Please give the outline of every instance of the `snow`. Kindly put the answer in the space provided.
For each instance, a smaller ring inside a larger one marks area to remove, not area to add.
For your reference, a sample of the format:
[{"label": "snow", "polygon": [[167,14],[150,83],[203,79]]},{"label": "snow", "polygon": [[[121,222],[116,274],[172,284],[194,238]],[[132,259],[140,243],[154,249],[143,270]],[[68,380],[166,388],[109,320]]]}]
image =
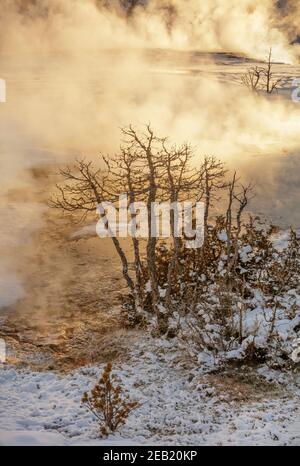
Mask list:
[{"label": "snow", "polygon": [[0,446],[61,446],[65,444],[65,440],[62,435],[49,432],[44,432],[34,431],[30,432],[26,431],[9,431],[7,432],[1,432],[0,442]]},{"label": "snow", "polygon": [[247,245],[242,248],[239,253],[240,255],[241,260],[245,263],[246,262],[249,260],[248,255],[248,254],[252,252],[252,247],[249,245]]},{"label": "snow", "polygon": [[293,343],[293,351],[291,356],[292,360],[296,363],[299,363],[300,361],[300,338],[297,338]]},{"label": "snow", "polygon": [[[276,251],[282,252],[288,246],[290,238],[290,231],[288,230],[280,230],[275,236],[274,234],[273,243],[274,247],[278,250]],[[299,238],[300,236],[300,230],[296,230],[297,237]]]},{"label": "snow", "polygon": [[[209,381],[206,365],[199,361],[199,367],[192,369],[180,360],[177,341],[155,340],[144,337],[133,349],[126,363],[114,368],[133,400],[137,400],[140,405],[131,415],[121,430],[105,439],[99,439],[97,425],[92,415],[80,405],[82,393],[93,386],[103,367],[95,366],[84,367],[64,375],[53,372],[37,372],[5,365],[0,368],[0,445],[141,445],[145,444],[166,445],[300,445],[300,416],[299,412],[300,382],[296,375],[290,376],[263,368],[260,369],[261,374],[273,381],[278,388],[272,397],[269,393],[257,399],[245,397],[238,400],[232,398],[226,390],[220,392],[214,383]],[[218,377],[222,381],[222,373]]]},{"label": "snow", "polygon": [[107,439],[103,439],[92,442],[88,441],[78,441],[78,442],[70,440],[63,436],[63,435],[45,431],[9,431],[5,432],[1,432],[0,442],[0,446],[68,446],[87,446],[91,445],[104,446],[114,446],[127,445],[125,446],[134,445],[138,444],[120,440],[116,441],[112,441]]},{"label": "snow", "polygon": [[223,242],[225,242],[229,239],[228,238],[227,234],[225,230],[222,230],[218,235],[218,239]]}]

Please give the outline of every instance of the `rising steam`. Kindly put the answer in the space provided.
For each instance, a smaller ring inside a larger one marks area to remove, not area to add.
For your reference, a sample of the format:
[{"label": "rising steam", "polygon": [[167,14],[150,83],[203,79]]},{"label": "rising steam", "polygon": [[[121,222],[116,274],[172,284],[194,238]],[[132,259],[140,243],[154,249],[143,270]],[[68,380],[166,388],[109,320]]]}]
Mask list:
[{"label": "rising steam", "polygon": [[85,48],[90,49],[145,46],[152,47],[175,47],[179,49],[194,49],[204,51],[228,51],[258,58],[265,58],[266,48],[273,44],[275,58],[286,61],[297,58],[296,46],[291,45],[299,33],[300,6],[297,0],[276,1],[272,0],[208,0],[204,2],[197,0],[153,0],[136,2],[136,9],[129,10],[120,6],[130,2],[115,0],[66,0],[62,2],[58,0],[1,0],[1,47],[5,50],[46,50],[68,49],[72,51]]},{"label": "rising steam", "polygon": [[[242,67],[230,68],[234,78],[220,80],[214,58],[199,52],[227,52],[264,60],[271,45],[276,60],[288,63],[299,63],[299,47],[295,42],[299,32],[300,5],[298,1],[246,0],[155,0],[143,2],[130,12],[117,1],[85,0],[2,0],[0,14],[0,77],[7,80],[7,104],[0,104],[1,189],[3,216],[1,229],[2,281],[16,269],[16,260],[11,260],[15,245],[25,240],[15,230],[7,211],[8,190],[20,188],[30,190],[35,183],[26,169],[41,163],[64,162],[72,157],[83,153],[93,158],[101,151],[108,152],[116,150],[119,144],[119,127],[131,123],[139,125],[150,121],[158,132],[179,143],[186,139],[196,146],[199,154],[211,153],[239,166],[244,173],[260,183],[259,191],[263,193],[264,208],[280,217],[283,213],[290,224],[300,222],[294,208],[298,198],[296,174],[299,159],[293,155],[291,168],[286,156],[297,153],[300,145],[299,128],[299,108],[287,100],[260,98],[251,94],[239,84]],[[40,226],[40,209],[14,206],[14,219],[21,217],[25,230]],[[291,196],[285,185],[292,173],[293,190]]]}]

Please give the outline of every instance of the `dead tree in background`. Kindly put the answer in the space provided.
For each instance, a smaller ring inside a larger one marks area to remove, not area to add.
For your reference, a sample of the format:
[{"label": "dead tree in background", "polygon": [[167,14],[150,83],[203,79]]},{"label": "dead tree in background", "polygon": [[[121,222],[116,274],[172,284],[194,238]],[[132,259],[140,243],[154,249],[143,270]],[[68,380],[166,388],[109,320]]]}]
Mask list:
[{"label": "dead tree in background", "polygon": [[264,70],[262,69],[257,66],[253,68],[250,68],[242,77],[242,84],[247,87],[250,91],[256,92],[259,90]]},{"label": "dead tree in background", "polygon": [[282,78],[278,78],[276,79],[272,70],[272,64],[273,66],[272,59],[272,48],[270,48],[268,58],[267,65],[264,69],[264,83],[266,92],[270,94],[279,87],[280,83],[282,82]]},{"label": "dead tree in background", "polygon": [[243,85],[253,92],[264,91],[269,94],[272,94],[273,91],[279,88],[282,78],[275,78],[275,74],[273,71],[272,52],[272,48],[270,48],[267,60],[266,65],[260,67],[256,66],[251,68],[242,76],[241,81]]}]

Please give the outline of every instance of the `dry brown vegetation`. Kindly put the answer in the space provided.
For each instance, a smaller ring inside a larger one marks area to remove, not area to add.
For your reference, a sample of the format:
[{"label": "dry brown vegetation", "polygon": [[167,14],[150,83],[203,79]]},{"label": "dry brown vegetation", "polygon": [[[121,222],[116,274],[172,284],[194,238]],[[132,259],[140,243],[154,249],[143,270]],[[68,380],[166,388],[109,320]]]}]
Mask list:
[{"label": "dry brown vegetation", "polygon": [[82,402],[94,415],[98,421],[100,434],[103,436],[115,431],[126,422],[126,420],[131,412],[138,406],[138,403],[134,401],[130,401],[129,397],[124,395],[122,386],[116,382],[116,377],[112,373],[112,364],[108,363],[105,367],[101,376],[89,395],[86,391],[82,398]]}]

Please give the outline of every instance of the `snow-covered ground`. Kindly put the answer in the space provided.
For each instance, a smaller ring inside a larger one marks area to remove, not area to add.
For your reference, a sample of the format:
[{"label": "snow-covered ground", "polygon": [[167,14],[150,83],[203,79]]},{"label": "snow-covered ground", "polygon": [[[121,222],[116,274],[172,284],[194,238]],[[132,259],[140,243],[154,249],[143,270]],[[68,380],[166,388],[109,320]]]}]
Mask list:
[{"label": "snow-covered ground", "polygon": [[[99,439],[96,421],[80,404],[82,393],[94,385],[102,367],[98,366],[84,367],[65,375],[52,372],[35,372],[10,366],[1,366],[0,375],[0,445],[76,445],[80,444],[123,445],[143,444],[192,445],[300,445],[300,380],[295,374],[288,377],[263,368],[258,371],[274,383],[269,387],[267,382],[255,385],[255,376],[251,387],[234,379],[222,389],[222,384],[225,379],[223,374],[209,374],[200,368],[192,369],[185,361],[180,361],[175,339],[171,342],[144,340],[135,346],[126,364],[120,364],[114,368],[133,400],[139,400],[140,406],[131,415],[119,432],[104,439]],[[267,386],[264,392],[260,386]]]}]

